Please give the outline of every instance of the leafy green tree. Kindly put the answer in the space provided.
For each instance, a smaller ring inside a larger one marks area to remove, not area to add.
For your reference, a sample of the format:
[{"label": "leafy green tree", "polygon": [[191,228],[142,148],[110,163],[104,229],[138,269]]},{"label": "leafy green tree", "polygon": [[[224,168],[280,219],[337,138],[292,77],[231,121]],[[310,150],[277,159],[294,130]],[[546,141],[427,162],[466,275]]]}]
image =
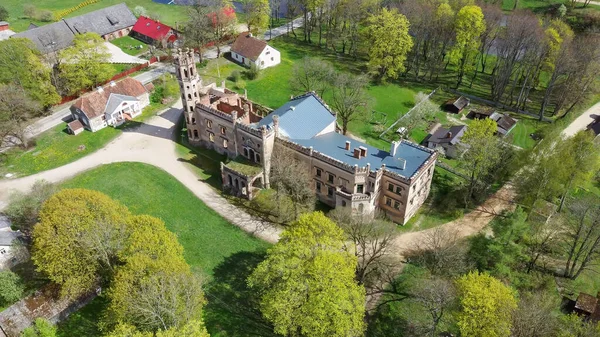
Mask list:
[{"label": "leafy green tree", "polygon": [[38,216],[43,203],[57,191],[57,187],[51,183],[44,180],[39,180],[34,183],[29,193],[17,192],[13,193],[10,197],[9,204],[5,212],[11,220],[12,224],[18,229],[27,235],[30,235],[34,225],[38,222]]},{"label": "leafy green tree", "polygon": [[120,324],[117,328],[105,337],[210,337],[204,326],[202,319],[198,319],[189,322],[180,328],[171,328],[167,330],[160,330],[155,333],[149,332],[140,332],[133,326],[124,324]]},{"label": "leafy green tree", "polygon": [[40,221],[33,229],[33,246],[32,259],[39,270],[47,275],[49,279],[61,286],[61,295],[66,297],[73,298],[92,289],[96,286],[107,282],[111,279],[116,267],[120,262],[118,257],[123,249],[129,230],[127,224],[129,213],[127,208],[100,192],[82,189],[65,189],[55,194],[44,203],[39,215]]},{"label": "leafy green tree", "polygon": [[43,63],[39,52],[30,40],[23,38],[12,38],[0,42],[0,84],[12,84],[18,87],[24,88],[30,98],[36,101],[44,107],[48,107],[59,102],[60,97],[51,82],[51,70]]},{"label": "leafy green tree", "polygon": [[72,46],[60,52],[60,57],[61,61],[58,67],[60,73],[60,77],[65,84],[66,90],[69,94],[75,94],[79,93],[83,90],[91,88],[100,84],[111,78],[111,68],[108,63],[110,56],[108,49],[104,44],[104,40],[98,35],[94,33],[80,34],[75,36]]},{"label": "leafy green tree", "polygon": [[575,314],[571,314],[569,315],[563,315],[560,320],[559,326],[558,337],[594,337],[600,335],[600,324],[589,321],[587,322],[583,321],[582,318]]},{"label": "leafy green tree", "polygon": [[413,45],[413,41],[409,33],[409,28],[410,24],[405,16],[399,13],[395,9],[389,10],[385,8],[377,15],[372,15],[367,19],[366,34],[365,39],[367,46],[369,59],[368,66],[370,70],[376,74],[379,80],[385,80],[388,78],[396,79],[405,69],[405,63],[407,56]]},{"label": "leafy green tree", "polygon": [[455,22],[456,38],[455,46],[451,50],[449,56],[450,61],[458,66],[458,79],[456,87],[458,88],[462,82],[465,73],[475,69],[475,61],[481,42],[480,37],[484,32],[486,26],[483,13],[480,7],[474,5],[470,5],[462,8],[458,11]]},{"label": "leafy green tree", "polygon": [[200,282],[191,272],[183,256],[183,247],[179,244],[175,235],[168,230],[160,219],[145,215],[131,217],[128,221],[131,232],[120,255],[125,265],[119,268],[109,289],[110,302],[104,320],[107,325],[130,324],[142,331],[156,332],[162,329],[165,333],[171,328],[179,329],[196,320],[201,320],[204,300]]},{"label": "leafy green tree", "polygon": [[43,318],[38,318],[34,321],[34,325],[23,330],[20,337],[57,337],[57,327],[47,320]]},{"label": "leafy green tree", "polygon": [[266,260],[259,264],[248,279],[249,286],[257,291],[260,297],[260,308],[265,318],[274,325],[276,333],[289,336],[362,336],[365,328],[363,319],[365,300],[365,290],[354,281],[357,258],[342,249],[344,245],[344,235],[341,229],[337,226],[321,212],[314,212],[302,216],[281,234],[280,241],[268,251]]},{"label": "leafy green tree", "polygon": [[270,8],[268,0],[246,0],[244,4],[245,12],[247,15],[247,22],[248,30],[254,34],[257,34],[267,28],[269,23],[270,13]]},{"label": "leafy green tree", "polygon": [[4,21],[8,20],[9,16],[9,14],[7,10],[4,6],[0,6],[0,21]]},{"label": "leafy green tree", "polygon": [[513,290],[498,280],[486,273],[472,272],[459,278],[456,282],[461,309],[458,318],[458,326],[463,337],[478,337],[482,336],[491,337],[497,337],[510,336],[510,332],[512,321],[512,313],[517,307],[517,301]]},{"label": "leafy green tree", "polygon": [[0,305],[4,306],[13,303],[17,301],[22,297],[24,288],[19,276],[9,270],[0,271]]}]

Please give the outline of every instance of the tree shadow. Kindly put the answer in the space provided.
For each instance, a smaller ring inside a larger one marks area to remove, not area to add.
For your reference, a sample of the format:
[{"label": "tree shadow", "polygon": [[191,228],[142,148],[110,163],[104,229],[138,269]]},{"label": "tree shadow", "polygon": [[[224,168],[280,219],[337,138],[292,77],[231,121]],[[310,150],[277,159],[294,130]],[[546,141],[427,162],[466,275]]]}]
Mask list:
[{"label": "tree shadow", "polygon": [[230,256],[214,269],[214,278],[206,287],[205,292],[208,302],[204,310],[204,317],[207,328],[211,335],[242,336],[278,336],[273,331],[273,327],[262,316],[258,308],[258,299],[255,291],[248,288],[246,280],[255,268],[265,257],[265,251],[239,252]]}]

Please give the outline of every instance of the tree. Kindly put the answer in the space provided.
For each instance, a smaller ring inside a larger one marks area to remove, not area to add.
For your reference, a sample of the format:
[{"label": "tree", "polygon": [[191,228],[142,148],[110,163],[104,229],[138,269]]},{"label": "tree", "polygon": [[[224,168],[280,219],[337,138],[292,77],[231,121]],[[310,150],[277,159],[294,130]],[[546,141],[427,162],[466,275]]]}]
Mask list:
[{"label": "tree", "polygon": [[140,332],[133,325],[121,324],[115,329],[105,337],[210,337],[204,326],[202,319],[198,319],[189,322],[180,328],[171,328],[167,330],[160,330],[155,333],[149,332]]},{"label": "tree", "polygon": [[344,238],[342,230],[320,212],[302,215],[297,221],[283,231],[279,242],[269,249],[266,259],[258,265],[248,279],[249,286],[258,292],[260,299],[260,308],[265,318],[273,324],[276,333],[290,336],[362,336],[365,328],[363,318],[364,314],[365,294],[364,288],[355,283],[356,258],[343,250]]},{"label": "tree", "polygon": [[485,273],[471,272],[468,274],[464,275],[457,280],[456,283],[461,309],[458,318],[458,326],[462,336],[468,337],[473,336],[499,337],[506,336],[510,336],[511,323],[513,311],[517,308],[517,304],[514,291],[493,277]]},{"label": "tree", "polygon": [[474,65],[475,59],[481,44],[481,35],[485,32],[486,26],[483,13],[480,7],[473,5],[462,7],[457,14],[455,23],[456,35],[456,44],[451,50],[449,56],[452,63],[458,65],[458,79],[456,87],[458,88],[462,82],[465,73],[477,69]]},{"label": "tree", "polygon": [[[209,19],[209,25],[204,27],[211,34],[210,41],[214,43],[217,48],[217,59],[221,54],[221,46],[225,43],[226,38],[231,36],[236,33],[237,20],[231,0],[197,0],[196,5],[199,7],[194,10],[199,14],[205,12]],[[204,22],[201,19],[199,23]]]},{"label": "tree", "polygon": [[92,289],[99,284],[104,284],[111,279],[115,268],[120,262],[118,258],[128,234],[127,220],[129,213],[126,207],[99,192],[81,189],[65,189],[55,194],[44,203],[39,215],[40,221],[33,229],[33,246],[32,259],[39,271],[45,273],[49,279],[61,286],[61,295],[70,298],[74,298]]},{"label": "tree", "polygon": [[513,321],[511,331],[511,337],[538,337],[553,336],[557,329],[557,320],[554,313],[555,309],[560,306],[548,293],[528,293],[522,294],[519,303],[518,308],[513,315]]},{"label": "tree", "polygon": [[57,337],[57,328],[52,323],[47,320],[43,318],[35,318],[34,325],[23,330],[20,337]]},{"label": "tree", "polygon": [[257,34],[267,28],[269,24],[270,11],[269,0],[246,0],[244,4],[245,12],[247,15],[247,22],[248,30],[254,34]]},{"label": "tree", "polygon": [[277,145],[274,150],[271,159],[270,181],[276,192],[277,203],[281,204],[280,200],[287,198],[291,201],[293,209],[288,211],[292,214],[292,220],[294,220],[302,213],[314,210],[315,202],[315,196],[313,188],[313,179],[307,164],[297,159],[294,152],[283,145]]},{"label": "tree", "polygon": [[9,16],[9,14],[7,10],[4,6],[0,6],[0,21],[4,21],[8,20]]},{"label": "tree", "polygon": [[345,249],[354,254],[358,261],[356,271],[356,281],[360,284],[370,288],[379,280],[380,273],[384,272],[387,267],[390,250],[396,229],[396,225],[389,221],[385,220],[383,214],[379,214],[373,217],[373,214],[358,214],[348,207],[338,207],[331,211],[328,215],[345,233],[349,246]]},{"label": "tree", "polygon": [[436,112],[440,111],[439,105],[433,102],[429,99],[428,95],[420,92],[415,95],[415,106],[409,111],[411,112],[402,116],[399,121],[398,127],[403,127],[409,131],[415,128],[422,126],[426,126],[427,122],[431,120],[435,117]]},{"label": "tree", "polygon": [[497,165],[500,160],[506,160],[506,158],[501,158],[500,143],[495,135],[497,128],[495,121],[488,119],[476,120],[471,123],[463,136],[461,141],[463,145],[467,150],[462,159],[460,164],[466,171],[469,177],[467,193],[465,197],[465,204],[468,206],[476,191],[482,183],[480,180],[493,168]]},{"label": "tree", "polygon": [[31,118],[38,115],[42,109],[39,103],[31,99],[25,91],[25,90],[12,84],[8,85],[0,85],[0,146],[3,143],[8,143],[12,145],[17,145],[26,148],[28,144],[27,126]]},{"label": "tree", "polygon": [[456,290],[451,281],[439,278],[433,278],[422,282],[421,282],[413,292],[414,297],[416,302],[426,309],[430,316],[430,324],[427,328],[429,336],[433,337],[438,336],[438,328],[440,323],[442,323],[448,311],[455,305],[456,299]]},{"label": "tree", "polygon": [[463,274],[468,268],[466,257],[466,250],[464,246],[460,241],[456,232],[442,227],[437,227],[424,233],[423,239],[416,243],[416,249],[408,254],[410,256],[410,260],[426,268],[432,275],[441,276],[453,276]]},{"label": "tree", "polygon": [[104,44],[104,40],[98,35],[94,33],[77,34],[73,41],[73,45],[63,50],[59,54],[62,62],[58,65],[60,76],[64,82],[68,93],[73,95],[98,85],[110,78],[111,69],[108,63],[110,56],[108,49]]},{"label": "tree", "polygon": [[33,230],[33,226],[38,222],[39,213],[43,203],[54,194],[57,190],[56,186],[44,180],[39,180],[34,183],[29,193],[18,192],[14,192],[10,197],[8,206],[5,212],[10,219],[13,225],[19,230],[29,236]]},{"label": "tree", "polygon": [[344,72],[335,76],[334,83],[332,90],[332,106],[342,124],[342,132],[346,136],[349,122],[357,119],[366,114],[370,106],[369,97],[366,91],[368,80],[366,76],[354,76]]},{"label": "tree", "polygon": [[[24,38],[12,38],[0,42],[0,84],[11,84],[24,89],[31,98],[46,108],[60,101],[60,97],[51,82],[51,69],[46,66],[42,61],[41,56],[32,41]],[[42,110],[36,112],[36,116],[40,115]]]},{"label": "tree", "polygon": [[20,299],[23,295],[24,287],[21,280],[19,276],[9,270],[0,271],[0,305],[4,306],[9,305],[15,302]]},{"label": "tree", "polygon": [[133,13],[136,17],[145,16],[147,17],[148,16],[147,11],[143,6],[136,6],[133,11]]},{"label": "tree", "polygon": [[188,21],[184,25],[183,33],[184,43],[186,46],[197,51],[201,62],[203,61],[203,54],[205,47],[211,40],[213,36],[213,22],[210,16],[210,9],[199,2],[195,2],[192,6],[187,6]]},{"label": "tree", "polygon": [[293,75],[290,79],[290,86],[294,92],[302,94],[313,91],[322,97],[326,91],[330,88],[335,72],[331,64],[318,58],[314,58],[306,56],[299,62],[295,63],[293,70]]},{"label": "tree", "polygon": [[562,315],[560,318],[558,333],[558,337],[594,337],[600,335],[600,325],[591,321],[584,321],[581,317],[576,314],[571,314],[567,315]]},{"label": "tree", "polygon": [[405,70],[405,63],[408,53],[413,46],[413,41],[409,33],[409,28],[410,24],[405,16],[398,13],[395,9],[389,10],[384,8],[379,15],[372,15],[367,19],[367,23],[365,40],[367,43],[369,61],[368,66],[370,70],[376,74],[379,80],[385,80],[388,78],[396,79],[401,71]]}]

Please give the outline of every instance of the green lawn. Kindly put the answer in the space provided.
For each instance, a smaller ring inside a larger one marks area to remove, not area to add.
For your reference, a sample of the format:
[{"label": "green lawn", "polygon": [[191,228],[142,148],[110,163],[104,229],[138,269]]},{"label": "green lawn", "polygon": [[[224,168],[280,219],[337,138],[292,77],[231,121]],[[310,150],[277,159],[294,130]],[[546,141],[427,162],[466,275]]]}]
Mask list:
[{"label": "green lawn", "polygon": [[[66,17],[72,17],[80,15],[103,8],[125,2],[132,11],[137,6],[141,6],[145,8],[149,14],[160,19],[163,23],[174,26],[178,23],[182,23],[187,20],[186,6],[167,5],[156,3],[151,0],[102,0],[96,3],[86,6],[70,14]],[[70,8],[75,6],[82,2],[82,0],[45,0],[37,2],[30,2],[18,0],[5,0],[1,3],[8,11],[10,16],[8,20],[13,31],[17,32],[26,30],[30,22],[40,25],[48,24],[48,22],[41,22],[24,18],[23,9],[24,4],[33,3],[39,10],[49,10],[56,12]]]},{"label": "green lawn", "polygon": [[143,53],[148,50],[148,45],[140,41],[129,36],[125,36],[120,38],[109,41],[113,44],[117,46],[124,52],[127,54],[135,56]]},{"label": "green lawn", "polygon": [[24,176],[51,169],[67,164],[83,157],[101,148],[122,132],[120,130],[110,127],[106,128],[94,133],[86,131],[76,136],[71,135],[66,132],[66,122],[61,124],[41,134],[37,139],[35,147],[26,151],[18,149],[12,150],[5,156],[4,161],[0,165],[0,175],[3,177],[6,173],[11,173],[17,176]]},{"label": "green lawn", "polygon": [[[198,199],[193,193],[169,174],[157,168],[142,163],[119,163],[102,166],[82,174],[63,184],[65,188],[86,188],[100,191],[123,203],[135,214],[149,214],[165,221],[167,228],[177,234],[179,242],[183,245],[185,258],[195,271],[206,275],[209,281],[206,285],[208,304],[205,310],[206,322],[212,336],[230,336],[227,331],[244,328],[252,325],[256,320],[250,320],[245,316],[253,314],[245,310],[244,317],[239,317],[237,310],[243,309],[248,298],[236,299],[232,291],[244,291],[245,284],[240,284],[240,275],[244,277],[262,258],[263,253],[268,244],[252,237],[228,222]],[[100,336],[97,325],[98,318],[105,304],[102,299],[98,299],[59,325],[60,336]],[[237,326],[241,321],[246,324]]]}]

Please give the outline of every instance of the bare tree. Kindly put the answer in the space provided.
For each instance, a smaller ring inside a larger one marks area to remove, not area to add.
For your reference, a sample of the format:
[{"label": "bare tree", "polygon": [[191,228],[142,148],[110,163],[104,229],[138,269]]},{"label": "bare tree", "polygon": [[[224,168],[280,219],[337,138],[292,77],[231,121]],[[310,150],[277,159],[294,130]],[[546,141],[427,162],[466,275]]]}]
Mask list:
[{"label": "bare tree", "polygon": [[331,64],[318,58],[305,57],[300,62],[295,63],[293,70],[293,75],[290,80],[290,85],[293,91],[297,93],[304,93],[314,91],[322,97],[325,92],[331,87],[331,83],[335,72]]},{"label": "bare tree", "polygon": [[455,231],[446,229],[442,227],[437,227],[427,231],[422,240],[416,244],[416,248],[409,253],[410,260],[423,265],[426,268],[434,275],[458,275],[464,272],[468,269],[468,264],[466,260],[466,247],[458,239],[458,235]]},{"label": "bare tree", "polygon": [[427,335],[433,337],[438,336],[438,329],[439,325],[444,319],[446,314],[452,307],[456,305],[456,290],[452,282],[448,280],[440,278],[433,278],[428,280],[423,280],[412,293],[416,302],[423,306],[430,315],[430,323],[427,327]]},{"label": "bare tree", "polygon": [[43,203],[58,190],[56,186],[44,180],[37,180],[28,193],[18,192],[14,192],[10,197],[8,206],[5,212],[15,227],[16,227],[26,235],[30,236],[34,225],[38,222],[38,216]]},{"label": "bare tree", "polygon": [[586,196],[575,200],[567,206],[570,214],[564,218],[564,240],[567,259],[565,267],[564,276],[574,280],[585,270],[591,267],[591,265],[600,255],[600,199],[595,196]]},{"label": "bare tree", "polygon": [[366,91],[366,87],[368,83],[368,79],[365,75],[354,76],[344,72],[335,76],[334,85],[332,89],[332,106],[342,124],[342,131],[345,136],[350,122],[359,118],[367,112],[371,104],[369,97]]},{"label": "bare tree", "polygon": [[184,25],[183,37],[185,45],[195,50],[197,50],[200,58],[201,63],[203,60],[203,52],[206,46],[211,40],[213,36],[212,32],[213,24],[210,14],[211,9],[207,6],[203,6],[198,2],[193,5],[187,7],[188,20]]},{"label": "bare tree", "polygon": [[36,101],[31,99],[27,94],[24,89],[15,85],[0,85],[0,148],[5,144],[27,147],[28,143],[26,128],[30,118],[39,114],[42,110],[41,105]]},{"label": "bare tree", "polygon": [[385,219],[383,214],[360,214],[347,207],[333,209],[329,215],[345,232],[349,241],[348,251],[352,252],[357,257],[358,261],[356,272],[356,280],[367,287],[371,287],[375,283],[379,282],[379,277],[382,271],[389,262],[391,246],[396,228],[395,224]]},{"label": "bare tree", "polygon": [[557,320],[554,312],[558,305],[554,299],[545,293],[540,292],[531,294],[529,293],[522,294],[517,310],[513,315],[513,319],[511,333],[511,337],[539,337],[554,336],[557,328]]}]

